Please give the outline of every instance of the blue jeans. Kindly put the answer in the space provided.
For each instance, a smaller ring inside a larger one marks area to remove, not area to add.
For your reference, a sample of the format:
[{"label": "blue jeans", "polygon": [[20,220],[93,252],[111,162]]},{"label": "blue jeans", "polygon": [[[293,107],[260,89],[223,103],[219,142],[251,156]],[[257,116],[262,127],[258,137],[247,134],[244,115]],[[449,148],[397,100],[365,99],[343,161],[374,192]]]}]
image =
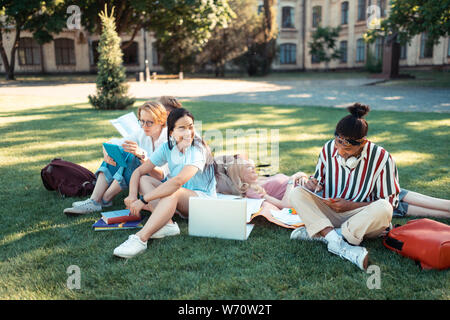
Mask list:
[{"label": "blue jeans", "polygon": [[113,166],[103,161],[99,168],[94,174],[98,177],[99,172],[103,172],[104,175],[109,186],[113,181],[113,180],[117,180],[122,190],[124,190],[128,188],[131,176],[135,169],[141,165],[141,163],[139,159],[133,155],[129,153],[122,151],[125,156],[126,154],[126,159],[127,167]]}]

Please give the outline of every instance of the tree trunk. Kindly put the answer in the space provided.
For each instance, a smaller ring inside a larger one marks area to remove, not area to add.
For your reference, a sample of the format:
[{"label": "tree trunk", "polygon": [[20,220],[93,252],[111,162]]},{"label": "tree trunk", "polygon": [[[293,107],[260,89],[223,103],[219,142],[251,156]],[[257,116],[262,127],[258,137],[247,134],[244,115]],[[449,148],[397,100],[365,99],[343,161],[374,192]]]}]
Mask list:
[{"label": "tree trunk", "polygon": [[265,63],[262,70],[263,74],[268,74],[271,67],[271,63],[273,59],[273,46],[275,27],[275,15],[273,9],[276,4],[276,0],[264,0],[264,49]]},{"label": "tree trunk", "polygon": [[8,78],[10,66],[9,63],[5,48],[4,49],[3,38],[3,34],[1,28],[0,30],[0,53],[4,67],[6,75],[6,80],[11,80]]},{"label": "tree trunk", "polygon": [[15,68],[15,54],[19,44],[20,34],[20,26],[16,26],[16,31],[14,40],[13,45],[10,52],[10,61],[8,61],[8,57],[4,46],[3,39],[3,34],[0,29],[0,56],[1,56],[4,67],[5,68],[6,80],[15,80],[14,70]]},{"label": "tree trunk", "polygon": [[14,72],[15,70],[15,66],[16,52],[19,45],[20,33],[21,26],[16,25],[16,32],[14,41],[13,45],[11,49],[10,60],[9,72],[7,74],[7,80],[15,80],[15,76]]},{"label": "tree trunk", "polygon": [[384,76],[390,79],[399,77],[399,73],[400,51],[400,45],[397,41],[397,34],[386,40],[385,45],[383,49],[383,68],[382,72]]}]

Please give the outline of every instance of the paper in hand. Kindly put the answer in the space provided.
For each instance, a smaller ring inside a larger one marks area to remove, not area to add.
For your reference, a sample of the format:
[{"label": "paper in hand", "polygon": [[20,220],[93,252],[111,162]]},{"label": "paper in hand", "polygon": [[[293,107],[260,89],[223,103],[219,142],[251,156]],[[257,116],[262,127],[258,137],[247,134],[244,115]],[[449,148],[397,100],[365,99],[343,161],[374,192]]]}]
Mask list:
[{"label": "paper in hand", "polygon": [[135,134],[143,129],[138,125],[138,120],[136,116],[133,112],[130,112],[116,119],[110,120],[111,124],[116,128],[121,135],[125,138],[137,135]]}]

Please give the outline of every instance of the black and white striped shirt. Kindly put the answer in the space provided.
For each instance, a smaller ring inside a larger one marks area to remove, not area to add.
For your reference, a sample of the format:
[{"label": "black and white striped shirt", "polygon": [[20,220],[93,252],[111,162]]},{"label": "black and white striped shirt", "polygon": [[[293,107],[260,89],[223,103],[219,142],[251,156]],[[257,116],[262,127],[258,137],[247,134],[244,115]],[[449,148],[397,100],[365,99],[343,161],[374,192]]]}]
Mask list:
[{"label": "black and white striped shirt", "polygon": [[395,209],[398,206],[400,189],[397,168],[393,159],[389,153],[384,149],[369,141],[365,145],[358,159],[360,161],[355,168],[351,169],[340,164],[337,157],[339,157],[335,144],[334,139],[327,142],[320,153],[314,177],[323,183],[323,187],[322,196],[329,198],[341,198],[355,202],[371,202],[380,199],[387,199]]}]

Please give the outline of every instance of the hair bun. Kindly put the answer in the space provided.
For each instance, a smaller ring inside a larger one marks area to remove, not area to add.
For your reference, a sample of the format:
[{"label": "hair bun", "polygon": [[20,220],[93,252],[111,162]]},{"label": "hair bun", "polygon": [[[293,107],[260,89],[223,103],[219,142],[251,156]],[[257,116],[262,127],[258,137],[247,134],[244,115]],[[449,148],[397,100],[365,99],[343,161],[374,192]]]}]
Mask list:
[{"label": "hair bun", "polygon": [[370,111],[370,107],[368,105],[364,105],[359,103],[356,103],[351,106],[350,105],[347,109],[354,117],[358,118],[362,118]]}]

